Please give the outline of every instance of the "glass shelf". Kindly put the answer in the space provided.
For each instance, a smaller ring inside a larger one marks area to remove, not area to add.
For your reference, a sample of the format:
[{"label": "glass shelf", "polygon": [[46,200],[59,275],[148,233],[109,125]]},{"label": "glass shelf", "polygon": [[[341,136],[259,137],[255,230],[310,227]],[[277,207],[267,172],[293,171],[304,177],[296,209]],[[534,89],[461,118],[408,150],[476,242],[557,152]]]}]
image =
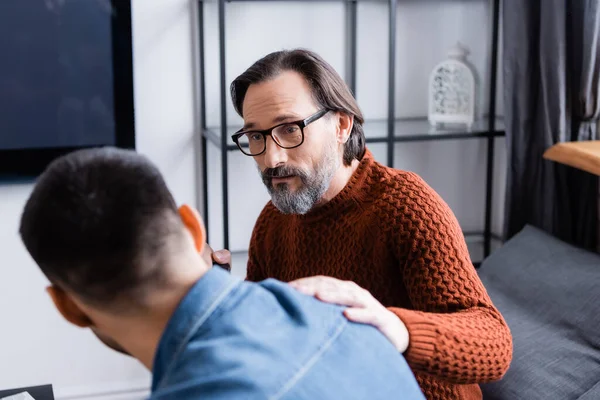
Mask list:
[{"label": "glass shelf", "polygon": [[[504,122],[502,118],[496,118],[493,131],[488,130],[489,119],[485,118],[475,121],[471,128],[456,126],[439,127],[435,128],[430,125],[426,117],[417,117],[415,118],[398,119],[394,120],[394,142],[407,142],[478,138],[499,137],[504,136],[505,132]],[[380,120],[369,120],[365,121],[364,128],[367,143],[386,143],[388,139],[387,136],[387,120],[382,119]],[[204,131],[204,135],[208,140],[219,148],[221,148],[221,134],[219,128],[209,127]],[[229,126],[227,129],[227,150],[237,150],[237,147],[230,137],[240,128],[235,126]]]},{"label": "glass shelf", "polygon": [[[466,126],[444,126],[432,127],[426,117],[411,118],[399,119],[394,120],[394,142],[424,141],[475,138],[479,138],[504,136],[504,122],[502,118],[496,118],[493,131],[489,133],[489,119],[485,118],[475,121],[469,130]],[[367,143],[383,143],[387,142],[387,119],[379,120],[367,120],[364,125],[365,135],[367,139]]]}]

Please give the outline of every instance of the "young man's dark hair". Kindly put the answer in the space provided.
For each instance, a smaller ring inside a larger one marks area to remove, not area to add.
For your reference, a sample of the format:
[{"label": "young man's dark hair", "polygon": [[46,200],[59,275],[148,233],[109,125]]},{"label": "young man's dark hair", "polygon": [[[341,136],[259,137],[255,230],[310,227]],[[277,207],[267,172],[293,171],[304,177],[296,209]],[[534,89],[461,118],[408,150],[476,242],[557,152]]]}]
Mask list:
[{"label": "young man's dark hair", "polygon": [[290,285],[272,279],[259,283],[244,282],[212,264],[205,256],[205,233],[203,223],[196,211],[185,205],[178,208],[157,168],[145,157],[132,151],[106,148],[73,152],[52,163],[39,179],[23,211],[20,232],[27,249],[51,281],[48,291],[61,314],[74,325],[91,329],[108,346],[133,356],[152,371],[151,399],[196,400],[262,399],[297,400],[369,399],[384,400],[397,396],[418,400],[424,399],[414,376],[404,359],[384,336],[373,327],[349,322],[342,307],[327,304],[302,294]]},{"label": "young man's dark hair", "polygon": [[360,109],[348,86],[331,65],[326,62],[322,57],[315,53],[304,49],[296,49],[294,50],[284,50],[271,53],[257,61],[231,83],[230,89],[235,110],[243,117],[243,104],[246,93],[250,85],[270,80],[285,71],[293,71],[302,75],[312,89],[314,100],[320,108],[345,113],[354,117],[353,127],[349,139],[345,144],[343,161],[346,166],[350,165],[353,159],[361,160],[365,152],[365,137],[363,129],[364,118]]},{"label": "young man's dark hair", "polygon": [[166,267],[165,260],[169,252],[176,251],[176,238],[182,234],[182,225],[175,202],[157,168],[144,157],[136,153],[110,148],[79,151],[53,162],[40,178],[24,209],[20,229],[21,238],[30,254],[50,281],[73,292],[95,305],[116,306],[121,310],[143,306],[154,288],[165,282]]}]

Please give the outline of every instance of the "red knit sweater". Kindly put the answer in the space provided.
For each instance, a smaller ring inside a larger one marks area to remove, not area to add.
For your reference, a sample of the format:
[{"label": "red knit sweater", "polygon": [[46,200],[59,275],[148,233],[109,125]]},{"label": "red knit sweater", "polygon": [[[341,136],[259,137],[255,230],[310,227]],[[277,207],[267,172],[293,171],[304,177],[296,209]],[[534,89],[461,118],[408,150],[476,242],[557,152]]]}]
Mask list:
[{"label": "red knit sweater", "polygon": [[477,384],[500,379],[508,369],[512,356],[512,338],[504,319],[491,302],[472,264],[460,226],[448,206],[423,180],[413,173],[391,169],[375,162],[369,150],[346,186],[334,199],[305,215],[283,215],[269,202],[260,215],[253,232],[249,252],[248,279],[256,281],[271,277],[286,281],[316,275],[326,275],[355,282],[372,293],[378,300],[400,317],[409,330],[410,343],[405,355],[428,399],[482,399],[481,392]]}]

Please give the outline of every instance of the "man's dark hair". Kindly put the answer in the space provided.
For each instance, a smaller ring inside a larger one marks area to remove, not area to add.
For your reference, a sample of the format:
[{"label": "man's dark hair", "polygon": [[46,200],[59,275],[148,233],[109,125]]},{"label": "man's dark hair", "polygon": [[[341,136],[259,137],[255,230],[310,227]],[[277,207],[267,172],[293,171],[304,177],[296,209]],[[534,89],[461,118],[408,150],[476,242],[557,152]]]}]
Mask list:
[{"label": "man's dark hair", "polygon": [[171,242],[169,238],[182,232],[177,206],[158,169],[145,157],[132,151],[112,148],[78,150],[54,161],[40,177],[23,211],[20,226],[20,235],[27,250],[50,281],[66,290],[70,290],[92,304],[105,307],[122,304],[124,299],[131,307],[142,306],[147,290],[154,287],[164,278],[165,260]]},{"label": "man's dark hair", "polygon": [[356,101],[347,85],[334,68],[316,53],[303,49],[296,49],[273,52],[259,60],[233,81],[230,88],[234,107],[238,114],[243,117],[243,102],[250,85],[267,81],[274,78],[284,71],[294,71],[302,75],[311,88],[313,97],[318,106],[333,111],[342,112],[354,117],[353,128],[344,149],[344,165],[350,165],[353,159],[361,160],[365,152],[365,138],[363,128],[364,119]]}]

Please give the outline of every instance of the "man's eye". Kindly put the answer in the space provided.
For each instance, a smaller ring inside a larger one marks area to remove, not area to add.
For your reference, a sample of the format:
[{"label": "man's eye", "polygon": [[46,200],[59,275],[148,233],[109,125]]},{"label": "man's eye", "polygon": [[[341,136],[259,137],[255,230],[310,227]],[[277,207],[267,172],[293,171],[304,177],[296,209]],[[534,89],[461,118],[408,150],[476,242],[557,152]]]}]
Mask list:
[{"label": "man's eye", "polygon": [[258,141],[262,140],[262,135],[259,133],[251,133],[247,134],[247,136],[250,141]]},{"label": "man's eye", "polygon": [[296,125],[287,125],[284,130],[284,133],[288,134],[292,134],[296,132],[298,130],[298,126]]}]

